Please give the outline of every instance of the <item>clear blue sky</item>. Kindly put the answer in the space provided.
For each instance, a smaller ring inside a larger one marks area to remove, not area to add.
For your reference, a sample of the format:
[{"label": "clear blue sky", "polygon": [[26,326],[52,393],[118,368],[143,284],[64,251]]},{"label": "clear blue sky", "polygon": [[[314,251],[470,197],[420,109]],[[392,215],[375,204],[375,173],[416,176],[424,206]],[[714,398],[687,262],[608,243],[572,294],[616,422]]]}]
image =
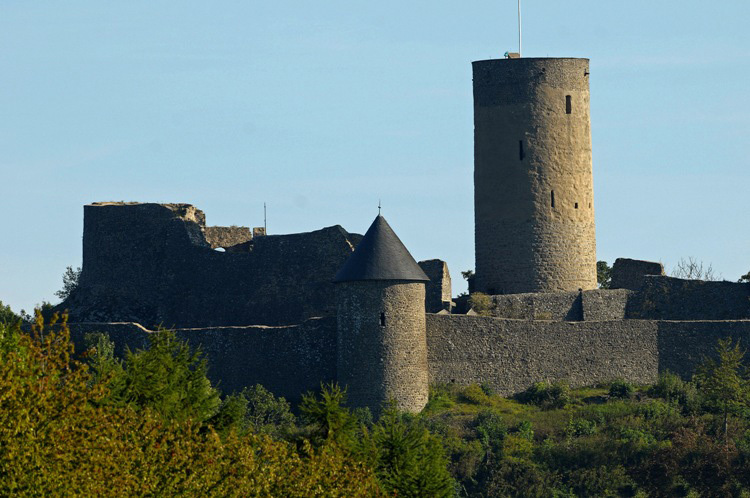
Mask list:
[{"label": "clear blue sky", "polygon": [[[93,201],[116,200],[193,203],[206,212],[209,225],[261,225],[266,200],[270,233],[309,231],[336,224],[362,234],[374,217],[381,197],[385,216],[417,259],[447,259],[454,278],[454,295],[465,288],[458,271],[473,267],[473,190],[471,60],[497,57],[517,47],[516,1],[343,1],[129,2],[0,0],[0,205],[4,220],[0,246],[0,300],[18,310],[55,297],[65,266],[81,264],[82,205]],[[750,270],[750,28],[750,2],[739,0],[717,2],[637,1],[628,2],[525,0],[524,5],[524,56],[590,57],[596,222],[598,258],[611,262],[619,256],[663,261],[668,269],[686,255],[708,262],[729,281]]]}]

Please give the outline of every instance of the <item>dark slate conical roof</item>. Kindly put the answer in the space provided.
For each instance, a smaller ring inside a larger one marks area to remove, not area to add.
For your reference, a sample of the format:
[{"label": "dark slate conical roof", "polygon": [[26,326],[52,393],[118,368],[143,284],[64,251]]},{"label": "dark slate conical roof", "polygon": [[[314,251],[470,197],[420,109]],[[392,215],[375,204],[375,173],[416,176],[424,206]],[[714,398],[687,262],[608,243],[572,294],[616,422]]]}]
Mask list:
[{"label": "dark slate conical roof", "polygon": [[334,282],[373,280],[387,280],[428,281],[429,279],[419,266],[401,241],[383,217],[378,215],[352,254],[335,276]]}]

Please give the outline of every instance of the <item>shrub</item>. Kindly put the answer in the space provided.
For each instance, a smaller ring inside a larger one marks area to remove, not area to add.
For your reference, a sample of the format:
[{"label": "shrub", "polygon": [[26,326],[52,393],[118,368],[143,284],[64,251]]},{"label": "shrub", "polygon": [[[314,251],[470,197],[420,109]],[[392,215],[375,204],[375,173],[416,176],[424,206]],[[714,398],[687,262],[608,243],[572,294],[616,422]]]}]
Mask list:
[{"label": "shrub", "polygon": [[488,396],[481,387],[480,385],[476,384],[471,384],[462,389],[460,395],[461,399],[467,402],[474,404],[485,405],[490,403],[490,400]]},{"label": "shrub", "polygon": [[551,384],[547,382],[539,382],[532,385],[525,391],[517,396],[518,400],[524,403],[534,404],[544,409],[559,409],[563,408],[569,404],[571,399],[570,394],[570,386],[565,382],[559,381]]},{"label": "shrub", "polygon": [[679,403],[687,412],[694,413],[698,410],[700,402],[696,386],[691,382],[687,382],[683,380],[677,375],[668,371],[661,374],[656,384],[649,388],[648,393],[651,396],[661,398],[671,402]]},{"label": "shrub", "polygon": [[447,410],[455,404],[448,386],[441,384],[438,384],[429,386],[429,397],[428,402],[423,411],[427,413],[432,412]]},{"label": "shrub", "polygon": [[634,392],[634,386],[622,379],[616,379],[610,383],[609,392],[609,396],[613,398],[623,399],[627,399],[631,398]]},{"label": "shrub", "polygon": [[495,453],[499,453],[508,430],[501,416],[491,411],[484,411],[479,414],[475,421],[475,431],[478,439],[486,451],[491,451]]},{"label": "shrub", "polygon": [[492,306],[493,305],[491,296],[480,292],[476,292],[471,294],[469,300],[469,304],[470,308],[474,310],[478,314],[484,316],[491,316]]}]

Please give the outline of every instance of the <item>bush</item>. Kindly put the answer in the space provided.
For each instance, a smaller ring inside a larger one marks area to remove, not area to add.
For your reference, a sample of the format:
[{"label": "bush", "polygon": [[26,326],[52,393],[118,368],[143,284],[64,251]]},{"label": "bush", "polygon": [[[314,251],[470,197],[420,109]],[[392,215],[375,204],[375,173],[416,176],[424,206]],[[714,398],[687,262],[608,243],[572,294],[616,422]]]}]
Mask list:
[{"label": "bush", "polygon": [[471,294],[469,300],[469,304],[470,308],[474,310],[478,314],[484,316],[491,316],[492,306],[493,305],[491,296],[480,292],[476,292]]},{"label": "bush", "polygon": [[499,454],[503,444],[503,441],[508,431],[507,427],[501,416],[491,411],[484,411],[479,414],[475,421],[475,431],[478,439],[486,451],[491,451],[494,453]]},{"label": "bush", "polygon": [[517,396],[518,400],[524,403],[537,405],[544,409],[561,409],[568,405],[571,401],[570,392],[570,386],[565,382],[559,381],[554,383],[543,382],[535,383],[525,391]]},{"label": "bush", "polygon": [[622,379],[616,379],[611,382],[609,389],[609,396],[613,398],[623,399],[627,399],[631,398],[634,392],[634,386]]},{"label": "bush", "polygon": [[490,403],[490,399],[486,393],[479,384],[470,384],[463,389],[460,394],[461,399],[467,402],[474,404],[482,405],[486,405]]},{"label": "bush", "polygon": [[671,402],[679,403],[688,413],[695,413],[699,408],[700,402],[696,386],[691,382],[687,382],[683,380],[677,375],[668,371],[661,374],[656,384],[650,387],[648,391],[649,396],[661,398]]}]

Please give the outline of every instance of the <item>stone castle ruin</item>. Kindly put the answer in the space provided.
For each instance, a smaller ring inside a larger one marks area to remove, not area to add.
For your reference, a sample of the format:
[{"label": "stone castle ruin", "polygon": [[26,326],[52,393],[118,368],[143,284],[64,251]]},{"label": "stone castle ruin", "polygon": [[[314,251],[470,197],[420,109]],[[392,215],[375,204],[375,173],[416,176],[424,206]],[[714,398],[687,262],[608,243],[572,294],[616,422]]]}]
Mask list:
[{"label": "stone castle ruin", "polygon": [[721,337],[750,339],[750,284],[685,280],[665,276],[661,264],[621,258],[613,264],[611,289],[597,289],[590,114],[588,59],[517,58],[474,62],[475,168],[475,244],[476,272],[469,289],[490,294],[487,317],[462,308],[467,299],[452,299],[449,269],[443,260],[415,261],[382,216],[378,216],[363,237],[336,226],[301,234],[271,235],[244,227],[207,227],[203,212],[188,204],[95,203],[84,207],[83,265],[79,286],[59,308],[70,310],[74,340],[80,343],[86,331],[108,331],[120,354],[125,347],[143,347],[150,332],[163,324],[209,355],[211,377],[226,393],[257,383],[291,400],[332,380],[348,387],[351,406],[366,406],[377,412],[384,402],[393,401],[403,410],[417,412],[425,406],[429,383],[485,383],[504,395],[516,393],[539,381],[567,380],[575,387],[618,378],[649,384],[665,369],[688,377]]}]

